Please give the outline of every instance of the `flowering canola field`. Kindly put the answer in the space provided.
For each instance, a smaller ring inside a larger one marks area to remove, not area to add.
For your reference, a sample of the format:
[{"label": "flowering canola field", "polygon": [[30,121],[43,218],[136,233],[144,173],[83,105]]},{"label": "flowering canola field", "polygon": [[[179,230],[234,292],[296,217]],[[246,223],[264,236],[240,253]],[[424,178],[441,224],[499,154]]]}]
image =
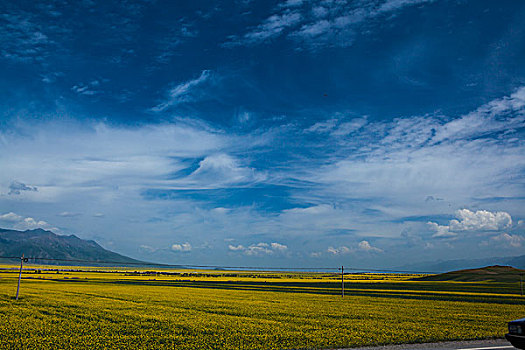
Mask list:
[{"label": "flowering canola field", "polygon": [[301,349],[351,347],[366,345],[502,337],[508,320],[525,316],[525,299],[519,295],[519,289],[513,283],[420,282],[407,280],[407,276],[391,275],[353,275],[347,277],[345,298],[341,298],[339,276],[326,274],[202,273],[185,273],[166,275],[132,273],[128,271],[74,271],[64,272],[28,271],[23,274],[20,299],[15,301],[17,272],[2,270],[0,274],[0,349]]}]

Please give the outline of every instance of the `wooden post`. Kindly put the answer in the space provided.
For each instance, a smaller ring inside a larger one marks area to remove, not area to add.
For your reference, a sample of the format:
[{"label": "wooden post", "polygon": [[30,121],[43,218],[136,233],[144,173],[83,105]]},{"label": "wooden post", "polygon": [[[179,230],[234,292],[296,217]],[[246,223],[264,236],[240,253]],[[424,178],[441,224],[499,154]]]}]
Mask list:
[{"label": "wooden post", "polygon": [[341,284],[342,282],[341,289],[341,294],[342,292],[341,296],[344,297],[344,266],[342,266],[341,269]]},{"label": "wooden post", "polygon": [[24,254],[22,254],[19,275],[17,290],[16,295],[16,300],[18,300],[20,287],[21,278],[23,266],[24,258]]}]

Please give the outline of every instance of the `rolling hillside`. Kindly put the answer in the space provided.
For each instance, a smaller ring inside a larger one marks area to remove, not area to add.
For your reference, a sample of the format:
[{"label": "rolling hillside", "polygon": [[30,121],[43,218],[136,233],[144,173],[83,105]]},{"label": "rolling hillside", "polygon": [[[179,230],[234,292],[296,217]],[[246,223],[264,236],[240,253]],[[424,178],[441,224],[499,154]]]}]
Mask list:
[{"label": "rolling hillside", "polygon": [[525,275],[525,270],[516,269],[510,266],[504,266],[496,265],[494,266],[489,266],[481,268],[461,270],[423,277],[414,279],[420,281],[447,281],[470,282],[488,281],[499,282],[520,282],[520,275]]},{"label": "rolling hillside", "polygon": [[[21,231],[6,229],[0,229],[0,256],[6,256],[15,257],[23,254],[27,257],[59,259],[73,259],[95,261],[109,261],[127,263],[140,263],[142,262],[105,249],[94,241],[83,240],[74,235],[58,235],[50,231],[40,229]],[[52,264],[52,261],[41,261],[44,263]]]}]

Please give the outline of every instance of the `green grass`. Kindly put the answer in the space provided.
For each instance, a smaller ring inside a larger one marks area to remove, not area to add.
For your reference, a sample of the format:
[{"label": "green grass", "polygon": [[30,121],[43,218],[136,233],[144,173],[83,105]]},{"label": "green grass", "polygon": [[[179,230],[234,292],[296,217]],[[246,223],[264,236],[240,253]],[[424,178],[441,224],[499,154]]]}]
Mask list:
[{"label": "green grass", "polygon": [[409,281],[398,276],[356,276],[346,284],[346,297],[340,297],[340,283],[334,274],[254,274],[210,273],[206,276],[193,275],[147,276],[133,274],[128,271],[109,273],[90,272],[48,273],[26,273],[22,282],[20,301],[13,300],[16,289],[16,273],[0,272],[0,348],[63,349],[123,348],[140,349],[176,348],[181,349],[266,349],[331,348],[381,344],[503,337],[508,320],[523,317],[525,299],[520,297],[517,283],[478,283]]}]

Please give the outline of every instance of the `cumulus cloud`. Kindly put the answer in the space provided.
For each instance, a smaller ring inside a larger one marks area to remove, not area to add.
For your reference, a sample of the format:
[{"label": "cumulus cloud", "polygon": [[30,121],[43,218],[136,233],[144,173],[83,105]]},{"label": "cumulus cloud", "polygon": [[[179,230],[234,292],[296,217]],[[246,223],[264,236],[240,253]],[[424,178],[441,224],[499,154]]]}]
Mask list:
[{"label": "cumulus cloud", "polygon": [[450,231],[450,226],[446,225],[440,225],[434,222],[428,222],[427,225],[429,226],[431,230],[435,232],[432,236],[434,238],[444,238],[453,237],[457,236],[457,233],[453,232]]},{"label": "cumulus cloud", "polygon": [[0,223],[9,228],[19,230],[24,230],[41,228],[46,230],[59,231],[59,229],[53,226],[47,222],[42,220],[38,220],[31,217],[25,217],[17,214],[13,212],[11,212],[0,215]]},{"label": "cumulus cloud", "polygon": [[203,70],[199,77],[179,84],[175,86],[168,91],[166,100],[157,105],[150,110],[156,112],[160,112],[164,111],[169,108],[185,102],[191,102],[199,99],[199,93],[195,90],[204,84],[204,83],[209,82],[212,77],[211,71],[207,70]]},{"label": "cumulus cloud", "polygon": [[186,242],[185,243],[179,244],[173,244],[171,247],[172,250],[176,252],[188,252],[192,251],[192,247],[190,243]]},{"label": "cumulus cloud", "polygon": [[139,246],[139,250],[140,250],[147,253],[153,253],[157,251],[158,250],[148,245],[145,245],[143,244]]},{"label": "cumulus cloud", "polygon": [[13,181],[9,186],[9,190],[8,194],[11,195],[20,195],[22,191],[30,191],[35,192],[39,189],[35,186],[29,186],[21,182],[15,181]]},{"label": "cumulus cloud", "polygon": [[287,252],[288,248],[286,245],[275,242],[269,243],[260,242],[260,243],[249,245],[251,246],[236,245],[238,246],[232,245],[228,245],[228,249],[233,252],[240,252],[247,256],[262,256],[278,254],[283,254]]},{"label": "cumulus cloud", "polygon": [[229,183],[253,183],[263,181],[266,179],[266,175],[261,172],[257,172],[255,169],[241,165],[239,160],[227,154],[221,153],[207,156],[199,163],[199,167],[189,176],[182,182],[206,184],[207,188],[223,186]]},{"label": "cumulus cloud", "polygon": [[23,218],[23,217],[12,212],[8,212],[10,213],[7,213],[0,215],[0,219],[1,221],[12,222],[18,222],[24,219]]},{"label": "cumulus cloud", "polygon": [[[332,255],[343,255],[362,252],[371,253],[382,253],[383,250],[373,246],[366,240],[363,240],[350,247],[346,246],[340,246],[336,248],[332,246],[328,247],[326,252]],[[315,253],[318,254],[320,253]]]},{"label": "cumulus cloud", "polygon": [[335,255],[339,255],[348,254],[352,252],[353,251],[349,248],[345,246],[342,246],[335,248],[331,246],[327,248],[327,252],[330,254]]},{"label": "cumulus cloud", "polygon": [[525,237],[518,235],[517,234],[513,235],[506,233],[502,233],[502,234],[492,237],[491,238],[487,245],[489,245],[494,244],[494,243],[503,245],[504,247],[519,248],[522,246],[522,242],[525,242]]},{"label": "cumulus cloud", "polygon": [[370,252],[374,252],[379,253],[384,251],[376,247],[373,247],[368,241],[364,240],[358,243],[358,249],[361,251]]},{"label": "cumulus cloud", "polygon": [[451,230],[456,231],[496,231],[508,228],[512,225],[512,219],[509,213],[503,212],[492,212],[485,210],[479,210],[475,212],[465,209],[456,211],[456,217],[460,220],[451,220],[449,224]]},{"label": "cumulus cloud", "polygon": [[479,210],[474,212],[467,209],[461,209],[456,211],[456,217],[459,219],[453,219],[449,221],[449,225],[440,225],[434,222],[428,222],[429,227],[436,233],[432,236],[436,238],[451,237],[458,236],[457,232],[480,231],[499,231],[512,227],[512,217],[506,212],[492,212],[485,210]]}]

